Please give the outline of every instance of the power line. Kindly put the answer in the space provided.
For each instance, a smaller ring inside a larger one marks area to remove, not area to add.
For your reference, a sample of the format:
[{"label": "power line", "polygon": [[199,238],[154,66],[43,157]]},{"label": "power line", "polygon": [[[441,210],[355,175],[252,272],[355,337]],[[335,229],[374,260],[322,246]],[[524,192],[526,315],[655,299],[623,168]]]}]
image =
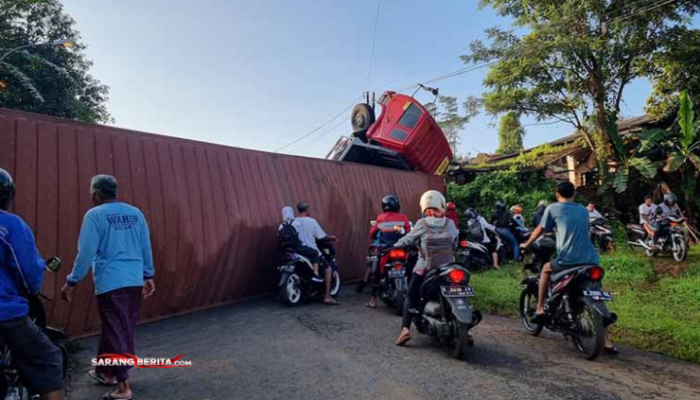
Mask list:
[{"label": "power line", "polygon": [[337,114],[330,119],[307,133],[279,148],[275,149],[274,152],[277,152],[287,148],[296,143],[310,136],[316,132],[320,130],[334,121],[346,112],[355,105],[357,98],[350,103],[350,104]]},{"label": "power line", "polygon": [[291,151],[291,153],[296,154],[300,154],[319,142],[319,140],[329,134],[334,132],[336,128],[347,122],[345,121],[341,121],[336,124],[324,132],[318,135],[312,140],[300,148],[294,151]]},{"label": "power line", "polygon": [[377,4],[377,8],[374,26],[373,32],[372,43],[372,47],[367,77],[367,83],[368,89],[371,82],[371,76],[373,67],[375,52],[378,23],[380,13],[381,5],[381,0],[378,0]]}]

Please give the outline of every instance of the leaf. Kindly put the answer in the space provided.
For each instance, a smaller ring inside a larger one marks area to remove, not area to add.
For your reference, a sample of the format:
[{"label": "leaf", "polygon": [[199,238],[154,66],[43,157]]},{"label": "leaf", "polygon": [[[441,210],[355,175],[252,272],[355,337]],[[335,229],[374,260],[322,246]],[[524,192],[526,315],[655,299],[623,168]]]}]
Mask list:
[{"label": "leaf", "polygon": [[690,153],[687,157],[688,159],[691,163],[695,167],[696,171],[700,172],[700,156],[694,153]]},{"label": "leaf", "polygon": [[663,129],[652,129],[643,131],[640,135],[641,146],[638,151],[641,152],[646,152],[659,145],[664,141],[669,139],[673,133]]},{"label": "leaf", "polygon": [[659,168],[664,164],[661,162],[651,162],[648,158],[636,157],[631,159],[630,160],[630,165],[639,171],[645,178],[649,179],[653,179],[656,175]]},{"label": "leaf", "polygon": [[2,69],[19,82],[22,87],[36,100],[42,103],[44,102],[44,99],[40,92],[39,92],[31,78],[30,78],[20,70],[12,65],[6,62],[0,62],[0,68]]},{"label": "leaf", "polygon": [[623,163],[617,171],[613,179],[613,186],[616,190],[617,193],[624,193],[627,189],[629,178],[629,166]]},{"label": "leaf", "polygon": [[683,91],[680,98],[680,107],[678,113],[678,121],[681,131],[680,143],[682,148],[687,151],[692,144],[697,129],[694,124],[694,118],[693,103],[687,92]]},{"label": "leaf", "polygon": [[669,155],[666,161],[663,170],[667,173],[671,173],[676,171],[684,164],[685,158],[681,155],[677,153]]},{"label": "leaf", "polygon": [[25,50],[21,53],[23,57],[29,60],[46,66],[52,69],[65,78],[72,81],[73,80],[69,73],[66,69],[61,67],[42,57],[31,53]]}]

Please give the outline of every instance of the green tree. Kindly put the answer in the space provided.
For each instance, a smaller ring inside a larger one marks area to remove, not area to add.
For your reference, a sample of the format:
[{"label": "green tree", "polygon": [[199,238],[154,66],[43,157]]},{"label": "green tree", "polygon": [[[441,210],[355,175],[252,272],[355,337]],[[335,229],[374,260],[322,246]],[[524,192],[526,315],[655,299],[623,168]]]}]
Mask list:
[{"label": "green tree", "polygon": [[511,19],[515,29],[527,32],[523,35],[497,28],[487,30],[488,43],[478,41],[471,43],[471,53],[461,58],[468,63],[492,63],[484,82],[488,90],[483,97],[485,108],[491,114],[513,111],[523,115],[533,115],[539,120],[557,120],[567,122],[584,135],[589,146],[595,151],[602,166],[611,157],[625,164],[626,150],[617,132],[616,125],[624,90],[631,81],[648,73],[655,55],[666,46],[671,37],[687,30],[690,17],[698,12],[700,1],[618,0],[482,0],[480,5],[493,7],[500,15]]},{"label": "green tree", "polygon": [[677,33],[670,35],[667,46],[656,58],[649,75],[653,83],[653,92],[647,101],[646,112],[652,116],[661,119],[678,113],[679,97],[682,90],[686,90],[695,101],[695,110],[700,112],[700,96],[700,69],[700,30],[679,30]]},{"label": "green tree", "polygon": [[12,49],[25,45],[46,43],[70,38],[78,43],[69,50],[61,47],[47,46],[35,46],[12,53],[0,65],[0,106],[10,108],[90,122],[108,122],[112,120],[106,107],[108,88],[88,73],[92,63],[88,61],[83,53],[85,46],[78,42],[80,35],[75,26],[75,21],[66,13],[58,0],[0,0],[0,57]]},{"label": "green tree", "polygon": [[455,97],[445,96],[440,96],[438,99],[439,108],[436,117],[436,121],[443,131],[452,149],[453,154],[455,158],[458,158],[458,147],[461,143],[460,133],[464,126],[467,122],[468,118],[459,114],[459,106]]},{"label": "green tree", "polygon": [[520,122],[519,116],[514,112],[510,112],[502,116],[499,123],[498,140],[499,138],[499,146],[495,153],[500,155],[516,153],[523,150],[523,136],[525,135],[525,131]]}]

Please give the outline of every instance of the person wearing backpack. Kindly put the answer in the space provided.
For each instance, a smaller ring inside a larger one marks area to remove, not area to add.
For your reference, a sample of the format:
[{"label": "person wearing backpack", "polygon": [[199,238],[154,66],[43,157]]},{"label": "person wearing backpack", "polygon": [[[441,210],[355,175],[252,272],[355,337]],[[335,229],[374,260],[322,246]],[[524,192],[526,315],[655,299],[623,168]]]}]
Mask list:
[{"label": "person wearing backpack", "polygon": [[307,258],[314,266],[314,277],[311,279],[317,282],[323,282],[323,278],[319,274],[320,255],[319,251],[310,247],[303,245],[299,237],[298,229],[299,224],[295,217],[292,207],[286,206],[282,210],[282,216],[283,220],[278,229],[278,239],[280,246],[284,252],[295,253]]},{"label": "person wearing backpack", "polygon": [[396,243],[395,247],[404,247],[414,245],[419,245],[419,258],[414,269],[409,286],[407,300],[404,306],[401,332],[395,343],[398,347],[405,345],[410,339],[410,328],[413,315],[410,310],[418,307],[420,299],[420,288],[428,271],[441,265],[454,261],[454,248],[459,236],[459,232],[453,221],[445,217],[446,203],[444,196],[439,191],[431,190],[424,193],[419,201],[424,217],[418,221],[410,232]]}]

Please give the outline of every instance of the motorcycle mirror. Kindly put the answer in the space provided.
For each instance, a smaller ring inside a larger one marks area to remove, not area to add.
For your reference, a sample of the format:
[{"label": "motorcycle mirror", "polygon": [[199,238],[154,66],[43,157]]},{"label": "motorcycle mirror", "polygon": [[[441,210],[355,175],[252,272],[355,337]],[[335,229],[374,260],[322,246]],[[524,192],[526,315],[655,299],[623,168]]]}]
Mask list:
[{"label": "motorcycle mirror", "polygon": [[377,221],[375,220],[371,220],[370,222],[371,226],[374,226],[375,225]]},{"label": "motorcycle mirror", "polygon": [[60,258],[56,257],[50,257],[46,262],[46,266],[49,271],[54,273],[58,271],[61,267],[61,262]]}]

